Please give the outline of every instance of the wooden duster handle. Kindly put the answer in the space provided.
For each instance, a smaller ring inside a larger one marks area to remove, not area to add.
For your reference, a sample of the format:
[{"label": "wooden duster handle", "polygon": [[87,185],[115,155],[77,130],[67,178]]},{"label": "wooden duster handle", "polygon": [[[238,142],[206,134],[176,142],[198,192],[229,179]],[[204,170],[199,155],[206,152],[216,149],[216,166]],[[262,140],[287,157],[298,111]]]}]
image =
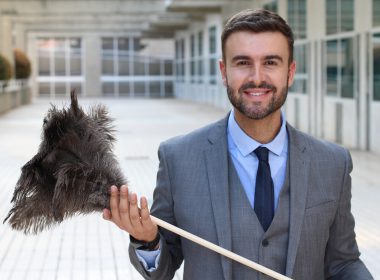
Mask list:
[{"label": "wooden duster handle", "polygon": [[248,259],[234,253],[221,247],[199,237],[186,231],[181,229],[151,215],[151,219],[159,226],[179,235],[196,243],[211,250],[231,259],[249,267],[260,272],[279,280],[290,280],[292,279],[285,276],[266,267],[256,263]]}]

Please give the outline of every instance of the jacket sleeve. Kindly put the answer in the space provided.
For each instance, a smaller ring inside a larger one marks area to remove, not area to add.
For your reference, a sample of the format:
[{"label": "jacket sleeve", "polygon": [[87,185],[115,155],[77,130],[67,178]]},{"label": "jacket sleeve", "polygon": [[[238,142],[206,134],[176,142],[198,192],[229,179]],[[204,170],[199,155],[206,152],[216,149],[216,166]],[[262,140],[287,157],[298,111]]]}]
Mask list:
[{"label": "jacket sleeve", "polygon": [[[176,271],[180,266],[183,260],[180,237],[162,228],[159,228],[160,236],[161,252],[158,266],[156,270],[152,272],[147,272],[139,261],[134,248],[129,245],[129,254],[131,262],[133,265],[145,279],[160,280],[172,279]],[[170,171],[168,165],[168,157],[166,151],[165,145],[161,144],[158,151],[159,162],[160,161],[158,170],[156,187],[154,191],[154,200],[151,209],[151,215],[161,219],[171,224],[176,225],[176,221],[174,216],[173,209],[172,187],[170,177]]]},{"label": "jacket sleeve", "polygon": [[354,227],[355,225],[354,218],[351,212],[351,178],[350,174],[352,170],[352,161],[349,152],[345,149],[345,169],[340,192],[340,197],[338,207],[334,221],[330,229],[330,237],[326,248],[325,267],[325,273],[326,279],[335,280],[343,279],[346,280],[368,280],[373,278],[362,261],[359,258],[360,253],[359,252],[355,237]]}]

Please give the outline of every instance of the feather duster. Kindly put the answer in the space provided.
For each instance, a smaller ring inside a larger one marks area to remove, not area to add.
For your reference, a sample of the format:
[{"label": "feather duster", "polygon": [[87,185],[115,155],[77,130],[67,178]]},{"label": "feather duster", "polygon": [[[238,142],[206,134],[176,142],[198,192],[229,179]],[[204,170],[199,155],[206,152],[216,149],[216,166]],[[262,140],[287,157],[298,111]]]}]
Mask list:
[{"label": "feather duster", "polygon": [[112,120],[108,115],[107,109],[101,105],[94,106],[86,113],[79,107],[76,94],[71,92],[71,106],[60,110],[52,105],[43,121],[42,141],[37,154],[21,168],[21,175],[17,183],[12,200],[13,205],[4,221],[8,221],[13,229],[24,231],[24,233],[37,233],[61,222],[66,218],[79,214],[85,214],[109,208],[109,186],[114,185],[119,186],[127,182],[112,151],[115,138],[113,134]]}]

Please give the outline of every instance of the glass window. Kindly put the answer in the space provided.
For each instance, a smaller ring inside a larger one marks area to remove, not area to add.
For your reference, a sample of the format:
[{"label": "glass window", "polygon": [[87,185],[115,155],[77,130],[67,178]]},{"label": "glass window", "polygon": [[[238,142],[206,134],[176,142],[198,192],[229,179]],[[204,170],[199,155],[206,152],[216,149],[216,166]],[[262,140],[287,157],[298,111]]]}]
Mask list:
[{"label": "glass window", "polygon": [[117,38],[117,52],[118,62],[117,60],[118,66],[118,75],[123,76],[127,76],[131,74],[130,71],[130,66],[129,47],[129,38],[121,37],[122,38]]},{"label": "glass window", "polygon": [[162,63],[164,63],[164,75],[169,76],[171,76],[173,73],[173,65],[172,60],[166,60]]},{"label": "glass window", "polygon": [[295,45],[294,48],[294,58],[296,62],[297,67],[294,79],[293,84],[289,89],[289,92],[299,93],[306,94],[308,93],[308,63],[309,59],[308,58],[309,52],[308,45],[306,44],[302,44],[300,45]]},{"label": "glass window", "polygon": [[113,38],[102,38],[102,50],[113,50],[114,48],[114,42]]},{"label": "glass window", "polygon": [[63,39],[55,39],[54,52],[54,75],[57,76],[66,76],[66,59],[65,40]]},{"label": "glass window", "polygon": [[114,75],[114,39],[112,38],[102,38],[102,74],[105,75]]},{"label": "glass window", "polygon": [[354,27],[354,0],[326,0],[326,34],[334,34],[342,32],[352,31]]},{"label": "glass window", "polygon": [[69,75],[72,76],[80,76],[82,73],[82,65],[81,56],[82,58],[81,39],[79,38],[70,38],[69,43],[70,71]]},{"label": "glass window", "polygon": [[191,82],[195,82],[196,61],[195,58],[195,37],[193,33],[190,37],[190,70]]},{"label": "glass window", "polygon": [[338,44],[337,40],[331,40],[333,41],[328,41],[326,44],[326,84],[327,90],[326,94],[332,96],[337,96],[338,94]]},{"label": "glass window", "polygon": [[354,38],[345,38],[341,39],[331,40],[326,42],[326,82],[327,90],[326,94],[330,96],[334,96],[346,98],[354,98],[354,77],[355,73]]},{"label": "glass window", "polygon": [[213,26],[209,28],[209,53],[211,54],[215,54],[216,52],[216,28],[217,27]]},{"label": "glass window", "polygon": [[50,83],[42,82],[41,82],[38,84],[39,88],[39,95],[44,96],[49,96],[51,91],[50,87]]},{"label": "glass window", "polygon": [[129,38],[124,38],[125,37],[121,38],[118,38],[118,48],[119,52],[128,51],[129,49]]},{"label": "glass window", "polygon": [[141,75],[139,76],[145,75],[145,66],[146,62],[144,57],[135,55],[134,58],[134,75]]},{"label": "glass window", "polygon": [[203,33],[201,30],[198,34],[198,55],[197,68],[198,82],[201,83],[203,82],[203,73],[204,75],[203,66]]},{"label": "glass window", "polygon": [[216,26],[213,26],[209,28],[209,57],[210,55],[209,62],[209,71],[210,81],[209,79],[210,84],[216,84],[217,76],[217,53],[217,41]]},{"label": "glass window", "polygon": [[[118,65],[119,75],[122,76],[126,76],[131,75],[130,70],[130,60],[129,55],[125,54],[118,53]],[[112,61],[113,63],[113,60]]]},{"label": "glass window", "polygon": [[130,83],[128,82],[119,82],[119,96],[129,96],[130,94]]},{"label": "glass window", "polygon": [[184,59],[184,48],[185,44],[184,39],[180,39],[176,41],[176,59],[175,63],[176,75],[176,80],[180,82],[183,82],[184,80],[184,71],[185,66]]},{"label": "glass window", "polygon": [[[64,95],[68,93],[70,88],[70,85],[73,81],[72,76],[76,76],[75,81],[78,76],[82,76],[82,39],[74,37],[68,37],[64,38],[39,38],[37,41],[37,46],[38,76],[48,76],[52,77],[56,76],[65,77],[66,82],[58,82],[52,78],[50,83],[44,83],[39,86],[39,94],[44,95],[48,94],[47,91],[49,88],[49,94]],[[79,85],[82,87],[82,82],[75,82]]]},{"label": "glass window", "polygon": [[152,58],[150,58],[149,61],[148,65],[149,67],[149,75],[154,76],[159,76],[161,73],[161,60]]},{"label": "glass window", "polygon": [[274,1],[271,1],[263,5],[263,9],[269,10],[274,12],[277,13],[278,11],[278,7],[277,0],[272,0]]},{"label": "glass window", "polygon": [[379,26],[380,24],[380,0],[373,0],[372,17],[373,15],[373,26]]},{"label": "glass window", "polygon": [[307,34],[306,29],[307,25],[306,16],[307,12],[306,11],[306,0],[288,0],[287,13],[288,18],[288,22],[293,31],[295,39],[297,39],[306,38]]},{"label": "glass window", "polygon": [[341,72],[341,96],[347,98],[354,98],[354,47],[352,38],[341,39],[341,48],[340,46],[341,58],[340,66]]},{"label": "glass window", "polygon": [[373,99],[377,101],[380,101],[380,34],[374,34],[372,39],[373,41]]}]

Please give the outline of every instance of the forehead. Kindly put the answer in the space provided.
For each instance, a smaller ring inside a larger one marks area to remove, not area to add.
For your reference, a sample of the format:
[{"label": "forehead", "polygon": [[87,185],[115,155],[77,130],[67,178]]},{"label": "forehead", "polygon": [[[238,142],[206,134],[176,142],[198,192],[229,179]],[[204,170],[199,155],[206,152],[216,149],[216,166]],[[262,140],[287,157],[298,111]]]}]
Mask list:
[{"label": "forehead", "polygon": [[237,55],[244,55],[252,57],[258,57],[272,55],[276,55],[280,56],[284,59],[288,59],[289,55],[289,49],[288,42],[286,38],[282,33],[278,32],[264,32],[256,33],[248,31],[239,31],[231,34],[227,39],[225,43],[225,52],[227,60],[232,58]]}]

